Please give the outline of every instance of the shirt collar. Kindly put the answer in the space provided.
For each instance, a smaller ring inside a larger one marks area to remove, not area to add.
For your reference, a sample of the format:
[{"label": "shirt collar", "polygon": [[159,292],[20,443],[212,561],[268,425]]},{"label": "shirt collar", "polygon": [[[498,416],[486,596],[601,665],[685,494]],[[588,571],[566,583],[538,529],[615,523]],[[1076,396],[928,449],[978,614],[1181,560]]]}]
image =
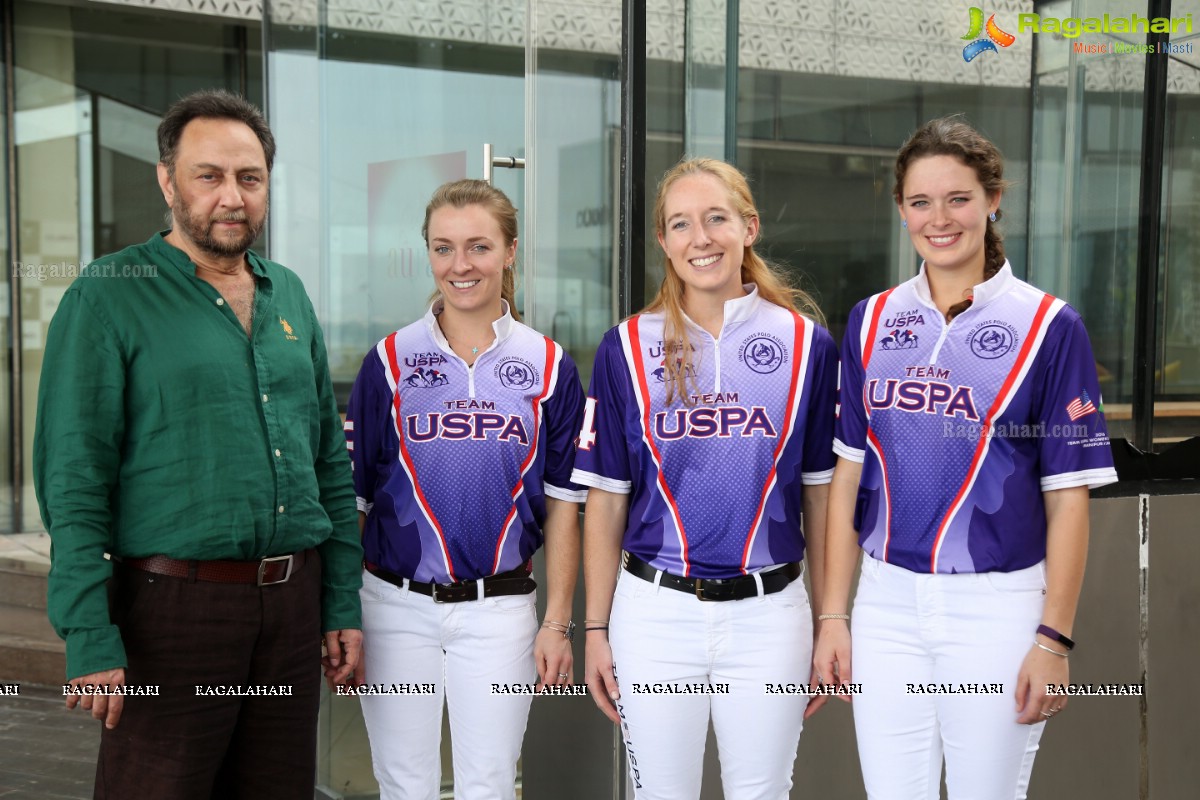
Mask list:
[{"label": "shirt collar", "polygon": [[[157,233],[149,240],[148,245],[175,266],[187,274],[195,277],[195,267],[187,253],[166,241],[164,237],[172,232],[170,228]],[[247,250],[246,256],[254,275],[261,277],[268,277],[263,263],[264,259],[252,250]]]},{"label": "shirt collar", "polygon": [[[432,302],[423,319],[431,337],[437,345],[447,352],[453,352],[437,321],[437,317],[442,311],[444,307],[444,300],[440,298]],[[503,313],[500,317],[492,322],[495,340],[484,352],[492,349],[511,336],[516,322],[511,315],[509,304],[505,300],[501,299]]]},{"label": "shirt collar", "polygon": [[[979,308],[987,304],[1007,291],[1012,285],[1016,279],[1012,272],[1010,264],[1007,259],[1000,270],[992,277],[973,287],[972,294],[972,308]],[[918,275],[913,278],[915,292],[920,301],[931,307],[936,307],[931,295],[925,264],[923,261]]]},{"label": "shirt collar", "polygon": [[[757,285],[753,283],[743,284],[746,294],[724,302],[722,331],[729,328],[750,318],[758,307],[759,297]],[[701,326],[682,312],[686,323],[699,330],[704,330]]]}]

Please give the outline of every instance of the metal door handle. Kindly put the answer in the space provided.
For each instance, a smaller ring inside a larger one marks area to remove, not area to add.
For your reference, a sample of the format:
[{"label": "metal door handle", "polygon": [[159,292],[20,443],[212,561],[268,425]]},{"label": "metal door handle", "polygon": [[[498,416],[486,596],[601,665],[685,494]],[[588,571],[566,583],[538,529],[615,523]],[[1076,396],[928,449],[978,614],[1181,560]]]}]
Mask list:
[{"label": "metal door handle", "polygon": [[491,185],[494,167],[517,169],[524,169],[526,165],[526,159],[512,156],[502,156],[498,157],[493,155],[493,145],[486,142],[483,146],[483,179]]}]

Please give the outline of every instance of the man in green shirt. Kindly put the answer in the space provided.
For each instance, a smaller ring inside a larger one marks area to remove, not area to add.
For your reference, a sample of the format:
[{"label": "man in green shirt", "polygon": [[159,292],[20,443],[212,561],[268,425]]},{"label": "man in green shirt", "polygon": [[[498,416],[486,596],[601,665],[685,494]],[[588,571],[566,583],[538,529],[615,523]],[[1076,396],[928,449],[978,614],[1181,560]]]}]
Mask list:
[{"label": "man in green shirt", "polygon": [[332,390],[323,335],[301,282],[293,272],[248,250],[266,222],[274,140],[260,111],[236,95],[213,90],[185,97],[166,114],[159,128],[159,183],[171,212],[171,230],[91,264],[65,294],[50,327],[41,378],[34,449],[34,478],[43,521],[53,540],[48,602],[50,620],[66,642],[69,709],[80,702],[104,723],[97,774],[97,798],[312,798],[321,653],[330,682],[351,681],[361,646],[360,597],[362,551],[345,438]]}]

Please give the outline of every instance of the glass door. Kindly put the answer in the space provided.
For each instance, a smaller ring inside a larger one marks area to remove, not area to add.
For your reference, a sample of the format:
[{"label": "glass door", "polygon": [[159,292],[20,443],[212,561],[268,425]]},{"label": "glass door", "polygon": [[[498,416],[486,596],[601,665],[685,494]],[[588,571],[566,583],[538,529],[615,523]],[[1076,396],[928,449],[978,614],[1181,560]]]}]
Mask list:
[{"label": "glass door", "polygon": [[[527,11],[525,106],[526,151],[523,259],[527,323],[558,341],[576,362],[586,390],[598,342],[617,319],[614,287],[617,275],[616,225],[621,136],[619,64],[621,29],[621,3],[565,4],[548,0],[529,0]],[[623,756],[616,730],[587,696],[535,698],[525,738],[521,777],[523,797],[613,798],[623,779]],[[576,637],[574,679],[583,683],[583,636]],[[576,622],[581,623],[584,611],[583,579],[578,580],[573,608]],[[544,587],[544,565],[535,557],[535,575]]]},{"label": "glass door", "polygon": [[[272,177],[270,256],[301,274],[324,328],[336,390],[343,405],[365,353],[382,337],[422,316],[434,286],[420,231],[428,198],[446,180],[487,177],[513,200],[519,211],[518,303],[529,325],[559,341],[577,363],[586,383],[599,337],[615,322],[612,304],[614,183],[619,135],[617,64],[621,6],[614,3],[588,9],[574,36],[564,32],[561,5],[541,0],[466,0],[385,6],[367,13],[345,0],[284,0],[267,6],[267,107],[279,149]],[[595,713],[586,697],[536,701],[519,778],[523,787],[556,764],[578,764],[580,738],[562,736],[562,730],[596,730],[604,771],[611,773],[614,741],[610,725]],[[325,696],[322,707],[318,792],[350,798],[377,796],[366,733],[356,699]],[[451,737],[442,725],[442,796],[452,797]],[[524,170],[485,165],[485,144],[498,162],[523,158]],[[602,776],[586,775],[588,785],[568,796],[587,798]],[[562,796],[561,783],[550,795],[522,789],[520,796]],[[575,671],[582,676],[582,641]],[[583,611],[581,584],[575,612]]]}]

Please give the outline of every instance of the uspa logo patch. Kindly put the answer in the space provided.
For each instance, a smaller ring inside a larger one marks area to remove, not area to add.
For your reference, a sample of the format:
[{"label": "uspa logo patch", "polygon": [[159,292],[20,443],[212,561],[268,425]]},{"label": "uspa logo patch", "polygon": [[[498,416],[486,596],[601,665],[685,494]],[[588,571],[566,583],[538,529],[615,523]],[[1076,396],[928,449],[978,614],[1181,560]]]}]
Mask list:
[{"label": "uspa logo patch", "polygon": [[527,361],[517,358],[507,358],[496,367],[495,374],[505,388],[512,390],[523,391],[532,388],[538,379],[537,370]]},{"label": "uspa logo patch", "polygon": [[767,334],[758,334],[751,337],[743,343],[739,356],[740,360],[751,370],[760,374],[768,374],[773,373],[787,360],[785,349],[781,341]]},{"label": "uspa logo patch", "polygon": [[997,46],[1004,48],[1011,46],[1015,41],[1015,36],[1002,30],[996,22],[995,13],[988,17],[985,25],[983,8],[971,7],[969,11],[969,27],[968,32],[960,38],[969,41],[963,50],[964,61],[969,63],[984,52],[998,52]]},{"label": "uspa logo patch", "polygon": [[1016,331],[1012,326],[994,319],[974,327],[968,337],[969,344],[972,351],[977,357],[990,360],[1002,357],[1010,352],[1016,344],[1018,339]]}]

